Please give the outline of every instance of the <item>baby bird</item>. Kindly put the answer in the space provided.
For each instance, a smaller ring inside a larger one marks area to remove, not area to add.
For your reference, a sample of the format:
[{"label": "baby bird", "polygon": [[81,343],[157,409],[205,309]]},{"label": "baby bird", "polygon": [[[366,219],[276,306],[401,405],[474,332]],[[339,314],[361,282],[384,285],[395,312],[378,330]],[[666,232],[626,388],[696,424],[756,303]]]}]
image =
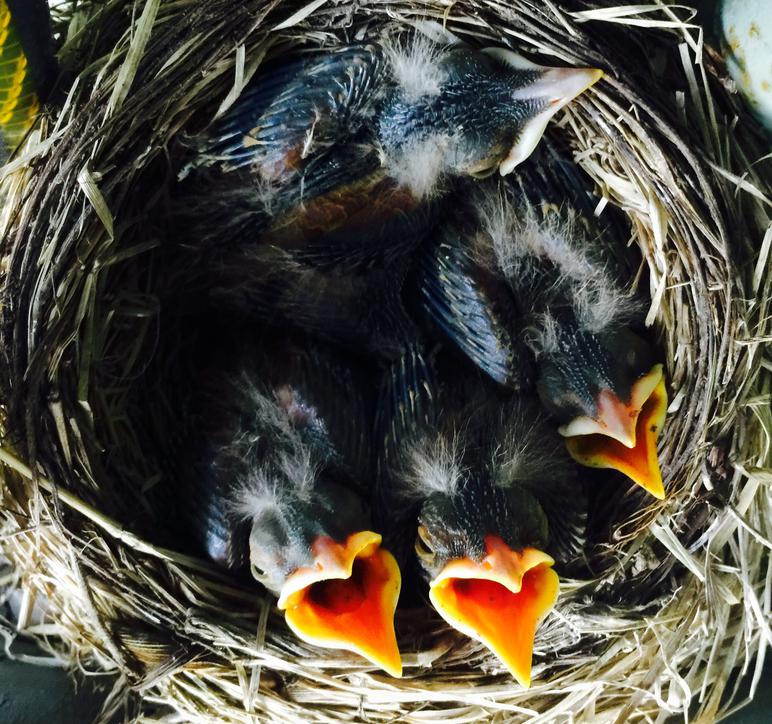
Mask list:
[{"label": "baby bird", "polygon": [[[233,193],[218,219],[239,229],[229,229],[228,240],[256,240],[301,249],[314,256],[399,243],[406,225],[414,237],[417,227],[424,228],[431,213],[423,204],[442,192],[443,180],[455,176],[483,176],[497,171],[507,175],[534,150],[551,116],[601,77],[601,70],[540,67],[503,48],[475,49],[451,37],[451,43],[435,43],[419,32],[411,37],[314,52],[260,73],[221,120],[216,121],[201,143],[192,167],[211,183],[229,185]],[[213,237],[222,238],[222,224],[213,225]],[[323,245],[306,246],[323,235]]]},{"label": "baby bird", "polygon": [[461,385],[448,385],[434,391],[437,414],[434,424],[426,424],[416,416],[412,435],[405,437],[387,472],[393,496],[403,499],[403,510],[414,511],[415,549],[429,586],[429,597],[434,608],[453,627],[488,646],[523,687],[530,686],[532,653],[536,627],[555,605],[560,582],[553,568],[556,560],[564,562],[576,556],[583,546],[587,507],[573,467],[556,434],[550,430],[533,401],[504,399],[499,395],[483,392],[484,380],[476,380],[476,393],[468,395]]},{"label": "baby bird", "polygon": [[250,563],[253,576],[275,594],[288,625],[299,638],[316,646],[353,651],[395,676],[401,676],[401,662],[392,622],[402,580],[394,557],[381,546],[381,535],[373,531],[364,501],[372,472],[369,408],[361,395],[362,381],[326,351],[311,343],[295,344],[275,340],[241,341],[230,339],[209,343],[209,361],[194,378],[190,431],[176,476],[180,502],[179,524],[214,561],[235,571]]},{"label": "baby bird", "polygon": [[290,324],[364,350],[388,351],[407,325],[393,330],[395,299],[400,293],[405,261],[443,211],[444,180],[463,175],[483,175],[496,170],[506,174],[533,150],[550,116],[602,75],[597,70],[540,68],[503,49],[476,50],[458,42],[442,45],[417,34],[406,41],[350,46],[312,54],[260,74],[208,133],[178,198],[184,219],[174,227],[189,230],[191,248],[211,255],[194,263],[185,284],[185,295],[213,309],[251,313],[271,324]]},{"label": "baby bird", "polygon": [[592,207],[573,166],[553,156],[537,168],[532,164],[519,170],[514,189],[491,186],[474,200],[475,209],[459,214],[426,247],[422,255],[419,286],[423,309],[447,338],[482,370],[500,383],[512,387],[522,386],[530,366],[521,351],[523,343],[535,354],[538,393],[545,407],[562,423],[559,430],[572,457],[583,465],[618,469],[660,500],[665,496],[655,445],[663,424],[668,403],[662,364],[656,362],[651,346],[628,327],[636,320],[638,309],[633,297],[621,289],[598,251],[598,238],[611,230],[592,220]]}]

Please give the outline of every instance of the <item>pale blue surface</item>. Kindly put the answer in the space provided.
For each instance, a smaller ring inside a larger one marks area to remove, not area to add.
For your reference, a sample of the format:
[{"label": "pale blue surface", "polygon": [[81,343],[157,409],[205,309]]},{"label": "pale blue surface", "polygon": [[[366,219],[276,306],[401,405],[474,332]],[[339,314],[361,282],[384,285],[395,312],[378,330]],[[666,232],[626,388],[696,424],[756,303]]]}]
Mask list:
[{"label": "pale blue surface", "polygon": [[727,67],[749,106],[768,130],[772,131],[772,0],[723,0],[718,17],[718,24],[722,37],[722,46],[727,62]]}]

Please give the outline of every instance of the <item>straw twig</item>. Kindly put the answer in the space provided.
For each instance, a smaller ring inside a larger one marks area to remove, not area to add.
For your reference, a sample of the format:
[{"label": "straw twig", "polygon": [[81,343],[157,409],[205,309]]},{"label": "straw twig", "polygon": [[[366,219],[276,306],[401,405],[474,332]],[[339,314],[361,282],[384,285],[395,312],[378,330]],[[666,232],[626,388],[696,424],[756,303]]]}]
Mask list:
[{"label": "straw twig", "polygon": [[[49,651],[87,671],[121,673],[104,714],[132,701],[140,720],[222,722],[434,721],[652,721],[672,714],[709,722],[739,705],[732,671],[749,671],[755,692],[772,634],[772,457],[772,297],[769,149],[728,82],[720,57],[707,47],[688,7],[661,1],[618,6],[608,2],[501,0],[305,1],[94,0],[60,5],[54,20],[65,42],[59,56],[76,79],[63,106],[43,117],[23,149],[3,169],[0,391],[5,415],[0,453],[0,547],[29,598],[47,602],[44,623],[31,630]],[[175,341],[164,316],[170,251],[164,223],[166,189],[184,163],[184,141],[228,108],[267,57],[405,30],[425,17],[437,20],[470,43],[508,45],[537,61],[601,66],[608,77],[565,112],[551,130],[595,184],[600,214],[616,206],[628,216],[639,272],[634,282],[650,290],[648,322],[665,355],[672,403],[659,451],[669,496],[658,504],[622,487],[608,502],[583,579],[565,581],[559,605],[538,632],[533,688],[520,690],[485,648],[454,633],[428,609],[403,611],[398,620],[406,677],[392,680],[353,656],[315,649],[293,638],[266,594],[180,551],[165,537],[156,495],[163,486],[158,427],[175,415],[173,400],[153,382],[164,365],[175,365]]]}]

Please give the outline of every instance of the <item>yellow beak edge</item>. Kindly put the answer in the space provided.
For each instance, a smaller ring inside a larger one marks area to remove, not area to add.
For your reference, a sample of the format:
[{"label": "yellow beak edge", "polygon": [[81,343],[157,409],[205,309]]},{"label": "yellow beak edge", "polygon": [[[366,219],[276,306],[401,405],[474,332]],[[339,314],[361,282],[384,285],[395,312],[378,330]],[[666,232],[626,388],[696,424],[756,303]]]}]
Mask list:
[{"label": "yellow beak edge", "polygon": [[396,639],[393,620],[401,585],[401,575],[394,556],[380,547],[381,536],[371,531],[363,531],[350,535],[343,544],[322,536],[313,544],[314,566],[298,569],[289,576],[281,592],[278,605],[284,611],[287,624],[299,638],[311,644],[326,648],[347,650],[359,654],[395,677],[402,676],[402,665]]},{"label": "yellow beak edge", "polygon": [[557,599],[559,584],[558,575],[552,570],[553,558],[533,547],[514,552],[498,537],[489,535],[486,539],[487,554],[480,562],[466,558],[452,560],[430,584],[430,599],[436,610],[454,628],[486,645],[502,662],[518,682],[525,688],[530,687],[533,645],[537,626],[553,607]]}]

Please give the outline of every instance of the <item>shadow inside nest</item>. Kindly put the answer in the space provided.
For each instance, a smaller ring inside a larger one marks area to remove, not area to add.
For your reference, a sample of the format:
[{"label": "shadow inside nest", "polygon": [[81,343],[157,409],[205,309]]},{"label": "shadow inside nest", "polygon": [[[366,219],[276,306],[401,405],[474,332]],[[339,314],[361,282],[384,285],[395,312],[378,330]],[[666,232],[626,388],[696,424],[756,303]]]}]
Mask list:
[{"label": "shadow inside nest", "polygon": [[[189,397],[197,369],[225,337],[233,332],[251,335],[256,328],[272,329],[270,324],[244,313],[218,309],[202,292],[201,269],[217,268],[219,249],[202,253],[195,243],[195,228],[169,222],[178,216],[169,210],[179,203],[180,171],[190,159],[187,139],[171,156],[171,163],[157,163],[146,170],[137,188],[157,188],[153,205],[140,198],[136,202],[146,219],[141,228],[152,249],[138,257],[137,263],[120,265],[104,287],[113,291],[104,298],[114,313],[111,334],[94,376],[106,402],[116,390],[115,407],[106,406],[106,455],[101,459],[105,467],[99,478],[114,483],[100,490],[100,507],[143,538],[159,546],[193,556],[207,557],[200,547],[188,540],[184,524],[174,516],[181,503],[173,481],[181,441],[190,423]],[[642,572],[630,579],[614,575],[620,542],[634,536],[649,518],[647,494],[615,471],[585,471],[584,486],[589,499],[587,542],[581,554],[556,566],[561,576],[587,581],[600,602],[618,603],[645,578],[651,583],[638,589],[638,604],[646,604],[646,589],[653,600],[677,584],[664,585],[672,572],[670,566]],[[619,278],[646,288],[646,276],[637,247],[628,244],[610,249]],[[418,632],[426,622],[427,587],[424,582],[404,590],[400,607],[408,609],[406,620],[416,623]],[[377,360],[354,354],[367,385],[375,390],[381,371]],[[231,584],[250,592],[262,590],[245,568],[240,572],[223,573]],[[625,214],[608,206],[603,214],[628,239],[631,233]],[[550,132],[549,149],[570,154],[561,131]],[[448,349],[453,361],[471,374],[474,366]],[[636,327],[635,331],[656,345],[655,332]],[[527,164],[540,165],[544,151],[537,151]],[[282,336],[285,327],[278,325],[269,334]],[[237,616],[249,611],[236,602]],[[593,184],[585,177],[588,192]],[[133,242],[141,247],[142,237]]]}]

